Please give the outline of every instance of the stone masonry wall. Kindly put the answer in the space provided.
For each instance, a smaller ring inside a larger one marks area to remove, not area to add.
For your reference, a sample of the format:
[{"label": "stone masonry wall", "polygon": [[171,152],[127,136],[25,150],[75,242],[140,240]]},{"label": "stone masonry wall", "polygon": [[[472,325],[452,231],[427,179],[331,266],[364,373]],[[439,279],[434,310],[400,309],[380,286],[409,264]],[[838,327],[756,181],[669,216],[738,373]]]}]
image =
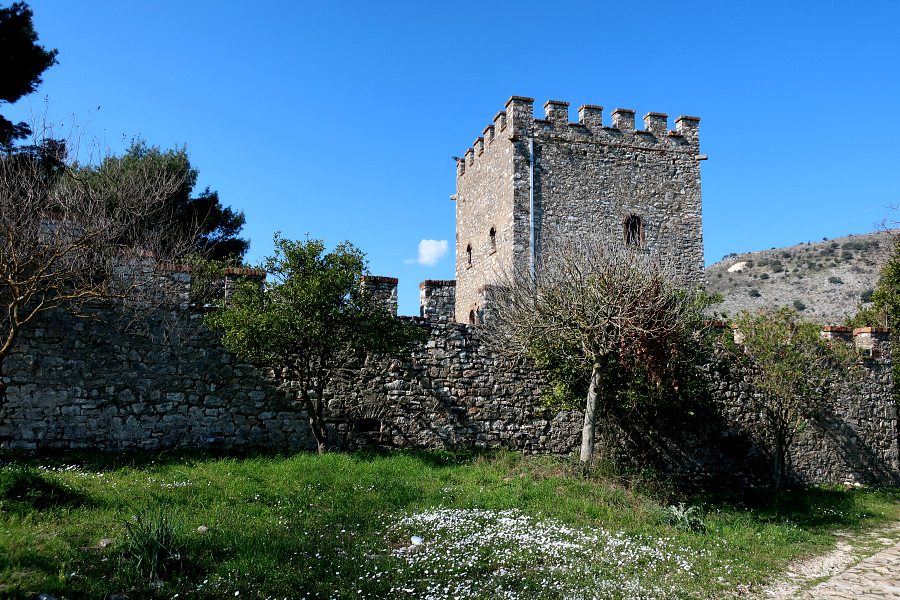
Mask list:
[{"label": "stone masonry wall", "polygon": [[[61,311],[46,315],[37,326],[24,329],[16,349],[5,361],[6,401],[0,409],[0,446],[22,448],[55,447],[135,448],[156,449],[217,444],[229,446],[255,445],[310,449],[316,448],[294,386],[278,384],[269,370],[235,358],[201,322],[204,312],[177,307],[156,312],[141,331],[128,335],[98,322],[78,320]],[[493,354],[476,338],[477,327],[453,322],[446,316],[452,308],[451,286],[423,286],[441,292],[424,298],[436,304],[435,318],[400,317],[428,332],[428,341],[406,358],[368,357],[339,374],[327,391],[327,417],[334,447],[439,448],[504,447],[528,453],[572,455],[578,449],[583,412],[576,410],[550,410],[541,403],[542,376],[528,364],[510,362]],[[810,482],[854,480],[899,483],[897,409],[893,394],[888,334],[877,330],[856,330],[855,342],[867,350],[868,379],[859,388],[847,391],[797,442],[792,455],[796,480]],[[769,465],[755,432],[759,417],[752,409],[742,372],[722,370],[716,363],[705,366],[717,411],[702,430],[678,440],[648,436],[654,451],[644,458],[688,481],[733,481],[744,484],[766,482]],[[834,331],[850,340],[854,332]]]},{"label": "stone masonry wall", "polygon": [[666,113],[646,113],[643,130],[635,130],[634,110],[617,109],[612,112],[612,126],[602,125],[602,107],[586,105],[579,108],[579,123],[569,123],[568,102],[549,101],[544,105],[545,119],[533,119],[533,99],[514,96],[457,164],[457,321],[467,322],[470,311],[478,312],[478,287],[492,283],[504,269],[529,266],[533,243],[536,264],[540,264],[540,257],[551,242],[568,238],[595,239],[624,239],[626,218],[640,218],[639,236],[641,243],[663,255],[686,282],[698,282],[703,272],[703,254],[700,175],[699,117],[677,117],[675,130],[668,130]]}]

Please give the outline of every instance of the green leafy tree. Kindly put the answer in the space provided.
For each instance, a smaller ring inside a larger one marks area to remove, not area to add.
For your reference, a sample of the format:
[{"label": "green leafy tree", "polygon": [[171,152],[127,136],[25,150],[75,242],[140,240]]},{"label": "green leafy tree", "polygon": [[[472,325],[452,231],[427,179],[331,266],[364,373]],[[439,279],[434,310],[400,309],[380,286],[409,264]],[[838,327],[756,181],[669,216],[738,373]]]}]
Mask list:
[{"label": "green leafy tree", "polygon": [[266,271],[271,279],[264,288],[249,282],[242,282],[224,307],[207,315],[206,320],[209,326],[222,332],[224,345],[238,355],[262,361],[286,382],[298,381],[301,404],[305,408],[320,454],[328,449],[328,435],[324,415],[326,386],[336,372],[365,353],[396,354],[410,349],[412,344],[423,339],[424,333],[417,327],[403,324],[383,306],[378,305],[363,283],[367,269],[364,254],[347,241],[326,254],[323,240],[292,241],[275,234],[275,255],[265,259],[259,268]]},{"label": "green leafy tree", "polygon": [[[900,327],[900,236],[894,235],[893,240],[893,251],[882,268],[880,278],[874,291],[868,290],[861,297],[862,302],[869,304],[866,308],[862,308],[851,318],[846,321],[846,325],[854,327],[886,327],[892,329],[891,341],[893,370],[894,381],[900,381]],[[900,386],[895,386],[895,396],[900,399]]]},{"label": "green leafy tree", "polygon": [[[140,165],[151,165],[156,169],[169,173],[182,183],[169,200],[169,207],[175,222],[183,232],[199,232],[194,251],[204,258],[221,261],[241,259],[249,246],[249,241],[238,236],[245,223],[244,213],[235,211],[230,207],[222,207],[218,193],[207,188],[197,196],[192,195],[198,176],[198,170],[192,167],[185,146],[179,149],[163,151],[158,146],[148,146],[144,140],[138,139],[133,141],[124,155],[106,159],[120,164],[124,168],[144,168]],[[148,218],[147,225],[151,229],[155,224]]]},{"label": "green leafy tree", "polygon": [[[41,74],[56,62],[57,49],[49,50],[37,44],[38,36],[33,26],[32,19],[33,13],[25,2],[15,2],[7,8],[0,8],[0,75],[0,103],[14,103],[24,96],[33,92],[42,83]],[[9,149],[14,141],[29,136],[32,132],[25,122],[15,124],[0,115],[0,146]]]},{"label": "green leafy tree", "polygon": [[890,327],[897,331],[900,324],[900,236],[894,236],[894,250],[882,268],[881,273],[876,289],[872,292],[865,292],[863,302],[870,302],[871,306],[861,310],[851,319],[847,320],[848,325],[858,327]]},{"label": "green leafy tree", "polygon": [[593,459],[596,423],[613,364],[641,365],[642,372],[659,383],[678,355],[678,349],[700,319],[703,306],[696,292],[679,288],[674,277],[657,257],[628,246],[572,242],[548,247],[543,251],[539,268],[533,270],[527,267],[502,275],[498,284],[488,288],[488,301],[481,333],[484,340],[497,350],[515,356],[529,358],[561,377],[553,383],[557,388],[569,386],[573,380],[572,373],[589,373],[580,457],[586,463]]},{"label": "green leafy tree", "polygon": [[783,308],[774,312],[762,310],[756,313],[744,312],[733,322],[738,332],[738,342],[728,341],[733,356],[746,367],[746,378],[754,392],[750,397],[757,411],[765,417],[763,424],[764,436],[772,461],[775,488],[782,491],[786,485],[790,451],[795,438],[838,394],[842,386],[855,381],[860,374],[859,353],[842,341],[822,338],[820,325],[805,320],[794,310]]}]

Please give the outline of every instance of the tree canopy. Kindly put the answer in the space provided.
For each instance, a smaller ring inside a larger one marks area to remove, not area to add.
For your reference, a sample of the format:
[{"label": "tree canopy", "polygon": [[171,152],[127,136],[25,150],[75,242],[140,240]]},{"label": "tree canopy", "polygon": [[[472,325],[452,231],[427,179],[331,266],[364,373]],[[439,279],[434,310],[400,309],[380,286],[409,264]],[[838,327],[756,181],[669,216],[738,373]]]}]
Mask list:
[{"label": "tree canopy", "polygon": [[[249,247],[249,240],[238,237],[245,223],[244,213],[222,205],[217,192],[208,187],[197,195],[193,196],[199,172],[191,165],[185,145],[178,149],[162,151],[158,146],[149,146],[144,140],[135,139],[122,157],[109,157],[105,160],[118,164],[125,169],[142,169],[150,166],[168,173],[181,183],[168,200],[169,208],[175,223],[182,232],[199,232],[194,250],[205,259],[216,260],[240,260]],[[153,227],[153,220],[148,220],[148,227]]]},{"label": "tree canopy", "polygon": [[326,252],[324,241],[315,239],[296,241],[283,238],[276,234],[274,239],[276,252],[259,265],[271,278],[264,288],[245,280],[223,307],[210,313],[206,319],[209,326],[222,332],[224,345],[240,356],[251,357],[268,365],[286,382],[298,381],[300,402],[306,412],[320,452],[324,452],[328,445],[328,434],[324,415],[326,386],[338,369],[345,367],[365,353],[395,354],[403,352],[424,336],[421,329],[401,322],[383,306],[379,306],[362,280],[367,271],[364,254],[348,242],[343,242],[330,252]]},{"label": "tree canopy", "polygon": [[700,318],[703,306],[695,292],[679,288],[674,277],[656,257],[630,246],[569,241],[556,244],[545,250],[537,269],[523,268],[507,273],[497,285],[489,287],[482,337],[496,350],[533,359],[553,375],[564,371],[590,373],[582,435],[581,460],[587,462],[593,459],[595,429],[604,389],[604,379],[614,363],[640,364],[647,374],[657,379],[670,368],[679,348]]},{"label": "tree canopy", "polygon": [[[0,8],[0,88],[0,103],[14,103],[24,96],[33,92],[42,82],[41,74],[56,62],[57,49],[49,50],[37,43],[38,37],[32,22],[33,13],[25,2],[15,2],[7,8]],[[15,140],[24,138],[32,133],[26,122],[15,124],[0,115],[0,146],[9,148]]]}]

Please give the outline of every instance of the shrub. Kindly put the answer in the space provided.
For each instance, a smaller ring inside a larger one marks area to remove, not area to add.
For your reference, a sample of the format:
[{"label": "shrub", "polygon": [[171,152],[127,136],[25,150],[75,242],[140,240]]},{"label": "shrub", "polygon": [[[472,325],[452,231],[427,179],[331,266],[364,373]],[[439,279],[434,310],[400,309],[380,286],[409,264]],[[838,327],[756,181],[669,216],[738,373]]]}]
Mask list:
[{"label": "shrub", "polygon": [[72,506],[86,503],[83,495],[57,482],[46,477],[35,469],[23,467],[14,467],[0,470],[0,507],[7,512],[26,513],[33,510],[42,511],[57,507]]},{"label": "shrub", "polygon": [[718,273],[717,276],[718,278],[722,278],[724,276],[720,273]]},{"label": "shrub", "polygon": [[844,250],[841,254],[841,259],[846,261],[849,260],[853,259],[853,255],[851,251]]},{"label": "shrub", "polygon": [[773,264],[772,266],[772,270],[774,273],[778,273],[784,271],[784,267],[780,263],[778,264]]},{"label": "shrub", "polygon": [[749,291],[749,296],[752,297],[758,297],[761,295],[758,290],[759,289],[753,288]]},{"label": "shrub", "polygon": [[860,299],[862,303],[868,303],[872,302],[874,291],[873,289],[867,289],[861,293]]},{"label": "shrub", "polygon": [[843,282],[841,278],[834,276],[832,276],[828,278],[828,282],[832,284],[843,284]]},{"label": "shrub", "polygon": [[754,266],[754,261],[750,260],[752,261],[746,261],[746,267],[749,268],[753,268]]},{"label": "shrub", "polygon": [[801,311],[805,310],[806,306],[801,300],[798,299],[793,301],[793,306],[797,311]]},{"label": "shrub", "polygon": [[759,278],[762,279],[768,279],[771,277],[767,274],[769,273],[762,273]]}]

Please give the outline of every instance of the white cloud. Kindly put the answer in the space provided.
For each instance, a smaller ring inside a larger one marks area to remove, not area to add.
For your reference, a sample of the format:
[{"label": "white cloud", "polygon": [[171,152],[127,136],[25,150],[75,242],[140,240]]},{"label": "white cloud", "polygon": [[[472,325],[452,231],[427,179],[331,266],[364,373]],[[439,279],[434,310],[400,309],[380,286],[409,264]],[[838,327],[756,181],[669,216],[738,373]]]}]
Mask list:
[{"label": "white cloud", "polygon": [[447,240],[429,240],[423,239],[419,244],[419,250],[418,263],[430,266],[433,266],[448,253],[448,244]]}]

